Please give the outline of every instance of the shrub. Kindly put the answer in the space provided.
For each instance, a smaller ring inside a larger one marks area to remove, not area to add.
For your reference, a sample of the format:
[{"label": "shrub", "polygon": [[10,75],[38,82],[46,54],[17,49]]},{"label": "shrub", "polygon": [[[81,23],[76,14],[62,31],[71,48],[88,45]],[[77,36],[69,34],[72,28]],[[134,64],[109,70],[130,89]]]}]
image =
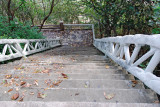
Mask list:
[{"label": "shrub", "polygon": [[0,39],[41,39],[45,37],[43,37],[41,32],[38,32],[38,29],[35,27],[31,27],[31,25],[29,24],[25,24],[21,22],[16,19],[15,19],[9,23],[8,22],[6,17],[0,16]]}]

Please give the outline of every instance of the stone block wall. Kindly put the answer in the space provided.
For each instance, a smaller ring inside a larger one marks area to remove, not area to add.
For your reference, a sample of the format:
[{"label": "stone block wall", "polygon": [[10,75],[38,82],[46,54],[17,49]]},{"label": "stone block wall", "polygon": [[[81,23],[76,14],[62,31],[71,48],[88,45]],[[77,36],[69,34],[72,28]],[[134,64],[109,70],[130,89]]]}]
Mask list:
[{"label": "stone block wall", "polygon": [[43,34],[47,39],[51,39],[49,38],[53,39],[59,37],[62,39],[62,43],[63,45],[67,45],[75,47],[86,46],[91,46],[93,43],[93,35],[92,30],[82,30],[84,29],[80,30],[82,29],[75,30],[77,29],[73,30],[69,29],[67,30],[61,31],[47,30],[43,30]]}]

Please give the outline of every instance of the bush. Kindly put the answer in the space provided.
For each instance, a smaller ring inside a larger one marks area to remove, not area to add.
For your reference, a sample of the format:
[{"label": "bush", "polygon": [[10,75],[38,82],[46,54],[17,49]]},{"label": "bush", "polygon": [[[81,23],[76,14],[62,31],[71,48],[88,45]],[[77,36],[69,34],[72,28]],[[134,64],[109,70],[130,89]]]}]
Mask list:
[{"label": "bush", "polygon": [[0,39],[41,39],[45,37],[43,37],[41,32],[38,32],[38,29],[35,27],[31,27],[31,25],[29,24],[25,24],[21,22],[16,19],[15,19],[9,23],[8,22],[6,17],[0,16]]}]

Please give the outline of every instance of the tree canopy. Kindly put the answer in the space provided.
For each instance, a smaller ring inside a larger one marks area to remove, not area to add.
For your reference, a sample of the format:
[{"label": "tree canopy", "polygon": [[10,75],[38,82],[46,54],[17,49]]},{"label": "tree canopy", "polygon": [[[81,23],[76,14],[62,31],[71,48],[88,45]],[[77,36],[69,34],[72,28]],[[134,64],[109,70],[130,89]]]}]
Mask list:
[{"label": "tree canopy", "polygon": [[[101,37],[106,36],[113,36],[131,34],[140,33],[147,34],[156,33],[160,33],[160,0],[0,0],[0,18],[1,16],[0,25],[1,29],[0,30],[0,36],[9,35],[13,37],[12,33],[5,33],[6,29],[9,29],[10,32],[16,31],[17,26],[28,26],[41,25],[41,28],[45,24],[57,24],[61,21],[72,24],[75,23],[79,24],[82,23],[90,23],[95,24],[96,31]],[[18,36],[18,33],[14,34]]]}]

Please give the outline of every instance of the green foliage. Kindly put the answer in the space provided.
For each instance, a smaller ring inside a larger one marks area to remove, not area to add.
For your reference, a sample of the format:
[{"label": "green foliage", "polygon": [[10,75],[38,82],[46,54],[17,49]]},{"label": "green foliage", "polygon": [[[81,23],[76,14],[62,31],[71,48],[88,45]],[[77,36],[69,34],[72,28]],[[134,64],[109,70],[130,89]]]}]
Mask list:
[{"label": "green foliage", "polygon": [[[91,8],[96,14],[94,14],[94,20],[97,16],[99,19],[99,21],[102,26],[103,26],[104,32],[107,36],[122,35],[134,33],[147,33],[147,34],[151,33],[150,31],[149,20],[153,17],[151,17],[153,13],[152,9],[152,5],[151,0],[144,1],[138,0],[98,0],[82,0],[82,1],[87,8]],[[120,31],[122,32],[119,32]]]},{"label": "green foliage", "polygon": [[155,34],[160,34],[160,0],[157,0],[157,1],[154,6],[153,9],[154,9],[154,13],[152,17],[154,19],[150,21],[150,24],[153,28],[152,33]]},{"label": "green foliage", "polygon": [[43,38],[42,34],[37,31],[39,30],[35,28],[31,28],[31,25],[30,24],[26,24],[26,25],[23,23],[15,19],[9,23],[7,22],[7,18],[2,16],[0,16],[0,38],[3,39],[38,39]]}]

